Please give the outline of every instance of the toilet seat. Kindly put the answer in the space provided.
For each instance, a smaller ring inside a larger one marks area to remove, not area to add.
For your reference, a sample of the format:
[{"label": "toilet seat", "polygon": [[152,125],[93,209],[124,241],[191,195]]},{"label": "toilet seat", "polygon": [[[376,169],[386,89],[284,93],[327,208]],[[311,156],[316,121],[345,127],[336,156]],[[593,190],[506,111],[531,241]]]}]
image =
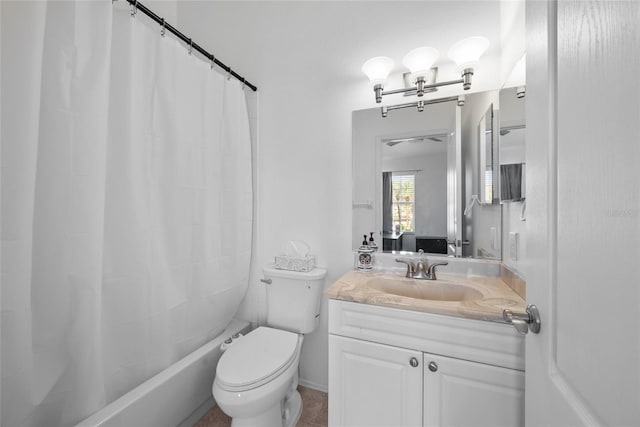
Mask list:
[{"label": "toilet seat", "polygon": [[256,388],[272,380],[288,368],[295,361],[298,354],[301,337],[297,334],[291,332],[265,327],[260,327],[238,340],[221,356],[216,369],[216,380],[220,387],[229,391],[244,391]]}]

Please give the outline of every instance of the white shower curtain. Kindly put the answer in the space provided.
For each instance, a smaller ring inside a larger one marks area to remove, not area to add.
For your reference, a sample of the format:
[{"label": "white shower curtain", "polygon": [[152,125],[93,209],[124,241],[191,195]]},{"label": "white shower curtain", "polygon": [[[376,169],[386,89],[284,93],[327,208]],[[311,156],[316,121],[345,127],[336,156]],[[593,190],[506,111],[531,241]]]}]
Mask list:
[{"label": "white shower curtain", "polygon": [[131,19],[128,8],[106,1],[1,1],[2,79],[2,320],[2,426],[71,426],[219,334],[237,309],[248,284],[251,243],[252,204],[250,140],[246,104],[240,83],[221,75],[170,36],[160,37],[159,27],[141,15]]}]

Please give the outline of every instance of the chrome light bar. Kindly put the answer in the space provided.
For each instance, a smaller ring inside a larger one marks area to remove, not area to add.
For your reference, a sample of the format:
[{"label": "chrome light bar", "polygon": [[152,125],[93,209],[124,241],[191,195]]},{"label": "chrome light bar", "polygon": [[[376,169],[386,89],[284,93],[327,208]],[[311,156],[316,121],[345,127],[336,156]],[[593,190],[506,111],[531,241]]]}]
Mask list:
[{"label": "chrome light bar", "polygon": [[425,111],[424,110],[425,105],[435,104],[440,103],[447,102],[456,101],[458,106],[464,106],[465,100],[465,95],[460,95],[458,96],[454,96],[448,97],[429,100],[425,101],[421,100],[411,103],[407,103],[381,107],[381,114],[383,118],[387,117],[389,111],[405,108],[416,107],[419,112]]}]

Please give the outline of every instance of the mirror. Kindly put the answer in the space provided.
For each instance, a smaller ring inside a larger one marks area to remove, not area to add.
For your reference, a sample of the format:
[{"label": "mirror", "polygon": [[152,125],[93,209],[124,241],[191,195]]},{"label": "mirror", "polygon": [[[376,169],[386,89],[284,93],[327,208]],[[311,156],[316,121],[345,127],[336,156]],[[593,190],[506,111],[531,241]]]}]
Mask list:
[{"label": "mirror", "polygon": [[500,96],[500,127],[499,136],[500,192],[499,197],[501,203],[524,201],[525,197],[525,134],[526,130],[525,119],[525,102],[523,97],[518,97],[516,88],[501,89]]},{"label": "mirror", "polygon": [[354,167],[353,208],[353,247],[357,248],[362,242],[364,234],[374,231],[378,246],[387,251],[406,251],[415,252],[422,248],[425,252],[448,254],[448,222],[448,186],[449,174],[451,168],[448,163],[450,147],[455,144],[456,106],[455,102],[428,105],[423,113],[413,109],[394,110],[385,118],[381,117],[380,108],[355,111],[353,115],[353,163]]},{"label": "mirror", "polygon": [[[379,248],[385,251],[417,251],[448,256],[501,259],[503,242],[501,207],[499,203],[482,204],[472,203],[473,195],[480,196],[480,158],[489,159],[492,169],[497,163],[498,150],[494,147],[498,138],[495,112],[487,119],[487,111],[494,111],[499,103],[499,92],[495,90],[467,95],[464,107],[459,107],[453,102],[426,105],[423,113],[411,108],[391,111],[386,118],[381,117],[380,108],[354,111],[352,116],[353,134],[353,208],[352,248],[356,249],[362,244],[364,234],[373,233]],[[478,128],[483,121],[483,131],[490,130],[491,142],[480,151]],[[491,200],[495,198],[497,179],[492,177]]]},{"label": "mirror", "polygon": [[[461,117],[462,146],[463,158],[462,167],[464,171],[462,192],[463,192],[464,213],[462,219],[462,256],[486,259],[502,259],[502,212],[500,203],[492,203],[495,197],[494,190],[497,186],[496,178],[493,172],[497,164],[496,134],[493,130],[497,128],[496,119],[496,110],[499,105],[499,90],[469,94],[462,110]],[[489,175],[491,179],[485,179]]]},{"label": "mirror", "polygon": [[526,134],[524,87],[514,88],[500,90],[499,130],[498,134],[499,144],[499,163],[500,167],[499,182],[500,189],[499,196],[502,204],[503,226],[503,262],[516,271],[522,271],[522,266],[520,264],[524,258],[526,234],[525,188],[526,166],[525,162]]},{"label": "mirror", "polygon": [[478,169],[479,173],[478,178],[480,195],[479,198],[481,204],[494,204],[494,189],[498,187],[493,183],[496,177],[494,171],[494,141],[496,141],[493,130],[494,126],[493,124],[494,120],[493,105],[492,103],[478,123],[479,163]]}]

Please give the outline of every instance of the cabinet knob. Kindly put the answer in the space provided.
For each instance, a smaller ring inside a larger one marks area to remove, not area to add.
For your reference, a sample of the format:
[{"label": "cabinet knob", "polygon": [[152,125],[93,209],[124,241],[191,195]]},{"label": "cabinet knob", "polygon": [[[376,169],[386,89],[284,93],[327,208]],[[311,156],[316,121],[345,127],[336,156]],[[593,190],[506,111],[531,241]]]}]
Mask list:
[{"label": "cabinet knob", "polygon": [[438,370],[438,366],[435,362],[431,361],[430,363],[429,361],[428,367],[431,372],[436,372]]},{"label": "cabinet knob", "polygon": [[418,358],[412,357],[410,360],[410,365],[413,367],[417,367],[419,364],[418,360],[416,359]]}]

